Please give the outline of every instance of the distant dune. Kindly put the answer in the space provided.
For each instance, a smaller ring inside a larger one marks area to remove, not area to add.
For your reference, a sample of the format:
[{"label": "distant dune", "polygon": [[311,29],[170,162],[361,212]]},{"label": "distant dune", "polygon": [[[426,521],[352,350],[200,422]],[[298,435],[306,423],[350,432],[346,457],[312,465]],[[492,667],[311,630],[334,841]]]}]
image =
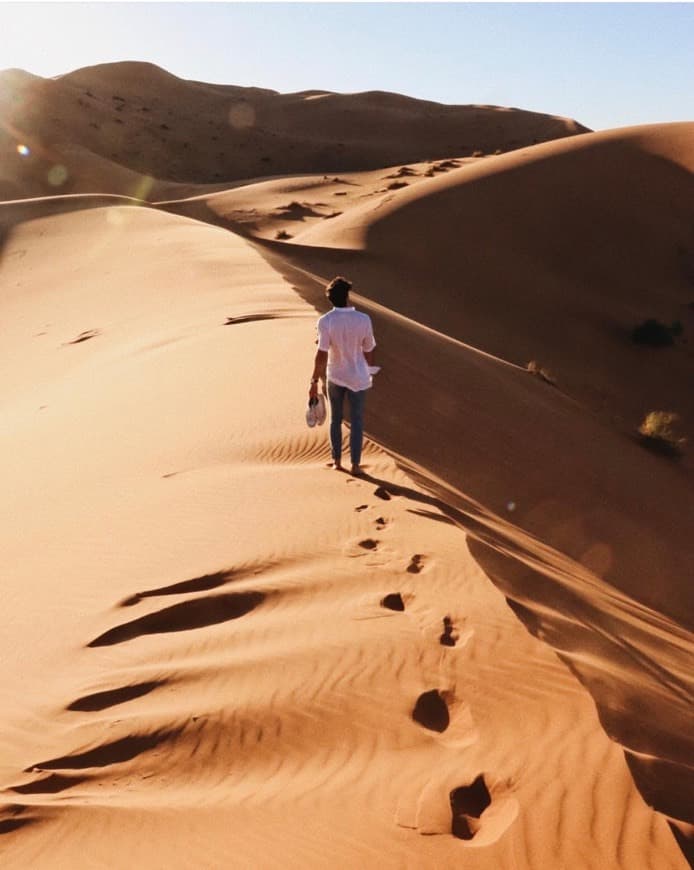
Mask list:
[{"label": "distant dune", "polygon": [[[110,192],[150,198],[152,180],[212,184],[274,174],[370,169],[396,162],[504,151],[587,131],[573,120],[513,109],[488,106],[450,106],[389,93],[340,94],[318,91],[286,95],[268,90],[185,81],[148,63],[124,62],[86,68],[48,80],[15,69],[0,73],[0,111],[4,119],[0,139],[3,156],[2,183],[27,195],[81,192]],[[25,144],[32,152],[25,158],[16,153],[16,144]]]},{"label": "distant dune", "polygon": [[[448,107],[391,94],[294,94],[183,81],[145,63],[96,66],[47,81],[16,70],[4,73],[5,154],[0,207],[0,473],[0,546],[4,564],[0,748],[0,863],[11,870],[110,867],[208,868],[566,870],[683,870],[694,858],[692,701],[694,648],[693,541],[694,124],[668,124],[590,133],[572,121],[486,107]],[[325,428],[306,428],[304,410],[325,283],[340,272],[354,280],[354,303],[373,317],[380,370],[367,401],[364,477],[339,474],[331,467]],[[657,452],[636,433],[646,411],[677,412],[681,451]],[[636,343],[632,329],[650,318],[668,339],[661,347]]]}]

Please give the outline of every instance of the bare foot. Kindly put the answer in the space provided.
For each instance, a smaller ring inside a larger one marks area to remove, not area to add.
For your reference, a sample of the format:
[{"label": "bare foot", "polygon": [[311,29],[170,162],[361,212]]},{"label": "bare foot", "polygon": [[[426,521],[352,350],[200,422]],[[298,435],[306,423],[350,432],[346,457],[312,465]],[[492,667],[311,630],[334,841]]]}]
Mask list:
[{"label": "bare foot", "polygon": [[339,471],[343,471],[344,469],[340,462],[335,460],[334,465],[334,470]]},{"label": "bare foot", "polygon": [[353,465],[352,464],[350,473],[354,476],[360,476],[364,473],[359,465]]}]

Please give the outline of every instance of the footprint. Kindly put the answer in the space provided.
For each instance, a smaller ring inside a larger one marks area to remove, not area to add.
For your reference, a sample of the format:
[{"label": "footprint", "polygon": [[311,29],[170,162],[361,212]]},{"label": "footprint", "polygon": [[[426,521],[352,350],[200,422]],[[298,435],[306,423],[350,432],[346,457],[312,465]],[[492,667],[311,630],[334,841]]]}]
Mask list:
[{"label": "footprint", "polygon": [[443,618],[444,630],[439,639],[440,644],[449,647],[455,647],[459,636],[455,633],[455,627],[449,615]]},{"label": "footprint", "polygon": [[411,557],[411,561],[409,565],[406,570],[409,573],[417,574],[420,573],[423,567],[423,556],[419,554],[415,554],[415,555]]},{"label": "footprint", "polygon": [[371,550],[375,550],[378,546],[378,541],[371,539],[366,539],[359,542],[359,546],[364,549]]},{"label": "footprint", "polygon": [[368,505],[364,504],[357,507],[355,509],[356,512],[360,512],[368,508]]},{"label": "footprint", "polygon": [[483,812],[491,803],[491,796],[484,780],[484,776],[480,773],[472,784],[456,788],[451,791],[449,797],[452,818],[451,833],[459,839],[471,841],[479,829],[479,819]]},{"label": "footprint", "polygon": [[450,721],[448,706],[444,698],[438,690],[431,690],[421,694],[418,699],[412,712],[412,717],[415,722],[430,730],[442,733],[448,728]]},{"label": "footprint", "polygon": [[386,488],[382,486],[380,486],[374,491],[374,495],[384,500],[391,500],[392,497]]},{"label": "footprint", "polygon": [[403,612],[405,609],[405,605],[400,593],[390,593],[383,598],[380,603],[382,607],[395,611]]},{"label": "footprint", "polygon": [[375,521],[376,524],[379,528],[379,530],[384,528],[387,524],[387,521],[382,517],[378,517]]}]

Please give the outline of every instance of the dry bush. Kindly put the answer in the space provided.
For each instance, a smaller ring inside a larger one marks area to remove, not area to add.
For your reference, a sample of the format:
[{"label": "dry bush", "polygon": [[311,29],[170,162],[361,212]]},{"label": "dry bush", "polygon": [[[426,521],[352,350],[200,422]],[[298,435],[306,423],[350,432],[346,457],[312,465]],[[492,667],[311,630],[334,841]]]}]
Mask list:
[{"label": "dry bush", "polygon": [[660,322],[655,319],[648,319],[632,329],[631,338],[635,343],[658,347],[668,346],[674,344],[674,338],[681,335],[683,331],[682,325],[678,320],[669,326]]},{"label": "dry bush", "polygon": [[681,456],[686,439],[677,435],[673,427],[679,420],[679,415],[673,412],[661,411],[652,411],[646,415],[638,429],[639,439],[642,445],[656,452],[671,456]]}]

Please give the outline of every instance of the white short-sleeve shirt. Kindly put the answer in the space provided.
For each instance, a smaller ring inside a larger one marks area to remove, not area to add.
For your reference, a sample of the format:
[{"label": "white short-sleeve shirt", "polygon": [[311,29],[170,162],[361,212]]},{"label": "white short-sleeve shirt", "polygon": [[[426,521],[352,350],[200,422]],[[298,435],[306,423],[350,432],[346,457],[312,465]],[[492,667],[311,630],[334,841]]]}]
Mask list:
[{"label": "white short-sleeve shirt", "polygon": [[370,317],[365,313],[356,311],[352,306],[333,309],[318,319],[318,350],[328,351],[327,377],[328,381],[355,391],[362,391],[372,386],[372,381],[364,355],[376,346]]}]

